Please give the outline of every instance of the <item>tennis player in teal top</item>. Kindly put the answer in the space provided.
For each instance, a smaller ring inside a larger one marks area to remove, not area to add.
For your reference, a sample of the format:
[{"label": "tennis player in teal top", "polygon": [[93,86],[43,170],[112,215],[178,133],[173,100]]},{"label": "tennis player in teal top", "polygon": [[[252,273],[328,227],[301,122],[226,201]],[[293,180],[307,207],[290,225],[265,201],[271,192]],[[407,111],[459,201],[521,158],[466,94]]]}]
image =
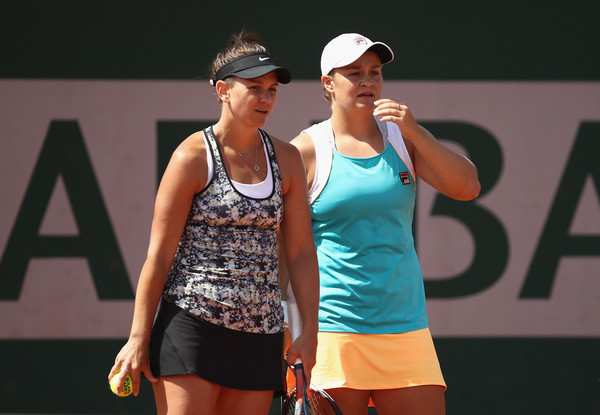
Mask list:
[{"label": "tennis player in teal top", "polygon": [[446,196],[460,200],[470,200],[478,196],[480,189],[476,168],[467,158],[444,147],[424,128],[417,124],[408,106],[401,101],[381,97],[383,81],[381,66],[393,60],[393,52],[386,44],[372,41],[357,33],[346,33],[335,38],[324,47],[321,60],[322,83],[325,97],[331,104],[331,118],[307,129],[292,141],[302,152],[307,174],[314,237],[317,249],[320,277],[319,341],[316,364],[312,373],[312,382],[329,392],[345,415],[364,414],[370,402],[375,405],[380,415],[441,414],[445,413],[444,394],[446,387],[428,326],[423,278],[415,249],[412,231],[417,176]]}]

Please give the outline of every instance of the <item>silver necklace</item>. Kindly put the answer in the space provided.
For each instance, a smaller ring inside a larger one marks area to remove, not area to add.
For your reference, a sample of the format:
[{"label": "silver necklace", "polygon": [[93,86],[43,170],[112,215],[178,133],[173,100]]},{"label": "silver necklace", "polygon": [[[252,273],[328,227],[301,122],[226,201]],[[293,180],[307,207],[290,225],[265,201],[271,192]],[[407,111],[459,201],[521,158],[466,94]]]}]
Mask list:
[{"label": "silver necklace", "polygon": [[255,159],[254,163],[253,163],[244,157],[241,152],[238,151],[234,149],[239,157],[241,158],[249,164],[253,166],[253,168],[256,172],[260,171],[260,168],[258,164],[257,165],[258,157],[258,148],[261,146],[257,145],[256,148],[255,155]]}]

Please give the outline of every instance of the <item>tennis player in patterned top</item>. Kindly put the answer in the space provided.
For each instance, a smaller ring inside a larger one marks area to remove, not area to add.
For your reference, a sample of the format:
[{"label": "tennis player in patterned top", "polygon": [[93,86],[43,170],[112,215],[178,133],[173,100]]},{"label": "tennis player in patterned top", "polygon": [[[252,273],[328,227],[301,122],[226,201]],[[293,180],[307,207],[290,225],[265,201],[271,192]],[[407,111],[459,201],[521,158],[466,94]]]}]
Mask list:
[{"label": "tennis player in patterned top", "polygon": [[133,320],[129,339],[118,354],[109,374],[124,377],[128,371],[133,379],[134,394],[138,395],[141,373],[152,382],[158,414],[268,414],[274,394],[283,392],[284,336],[283,312],[279,284],[278,245],[282,245],[291,283],[294,288],[304,323],[302,334],[287,353],[291,362],[301,359],[309,370],[314,365],[317,339],[318,273],[315,247],[311,232],[306,180],[300,153],[293,145],[268,135],[262,128],[275,104],[279,85],[291,81],[290,71],[274,64],[255,34],[243,33],[232,37],[226,48],[218,54],[212,66],[211,81],[222,108],[220,119],[216,124],[190,136],[176,149],[165,172],[157,194],[148,255],[138,282]]}]

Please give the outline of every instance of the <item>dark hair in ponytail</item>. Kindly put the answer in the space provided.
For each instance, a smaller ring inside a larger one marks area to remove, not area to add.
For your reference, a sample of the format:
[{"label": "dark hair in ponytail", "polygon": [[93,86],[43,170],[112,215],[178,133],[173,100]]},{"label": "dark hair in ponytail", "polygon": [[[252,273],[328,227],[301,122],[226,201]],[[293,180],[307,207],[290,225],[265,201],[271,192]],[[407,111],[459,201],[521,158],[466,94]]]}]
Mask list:
[{"label": "dark hair in ponytail", "polygon": [[229,62],[248,54],[259,53],[267,53],[266,48],[261,43],[259,36],[255,33],[243,30],[238,34],[232,35],[226,46],[222,51],[218,53],[212,63],[210,71],[209,79],[215,79],[217,71],[223,66]]}]

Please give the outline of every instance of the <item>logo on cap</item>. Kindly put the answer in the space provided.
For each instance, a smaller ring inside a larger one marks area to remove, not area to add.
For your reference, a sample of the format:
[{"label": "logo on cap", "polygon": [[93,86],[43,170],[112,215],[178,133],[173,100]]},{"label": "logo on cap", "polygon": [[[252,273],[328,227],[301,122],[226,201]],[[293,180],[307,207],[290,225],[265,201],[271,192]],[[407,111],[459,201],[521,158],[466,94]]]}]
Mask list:
[{"label": "logo on cap", "polygon": [[361,37],[356,37],[353,39],[356,44],[358,45],[367,44],[367,40],[364,37],[360,36]]},{"label": "logo on cap", "polygon": [[269,57],[259,57],[259,59],[258,57],[259,61],[265,61],[269,59]]}]

